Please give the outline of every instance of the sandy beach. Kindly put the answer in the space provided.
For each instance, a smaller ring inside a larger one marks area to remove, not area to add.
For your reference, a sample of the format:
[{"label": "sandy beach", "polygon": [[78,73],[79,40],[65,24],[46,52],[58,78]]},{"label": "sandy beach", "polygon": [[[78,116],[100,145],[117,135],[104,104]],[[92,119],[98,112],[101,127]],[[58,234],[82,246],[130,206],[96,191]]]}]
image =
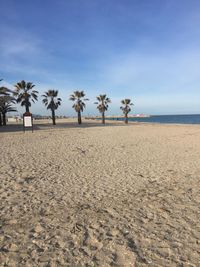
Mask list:
[{"label": "sandy beach", "polygon": [[59,122],[54,128],[50,123],[36,125],[33,133],[29,132],[23,133],[20,126],[13,125],[0,129],[0,150],[1,154],[0,169],[0,266],[32,267],[36,266],[45,267],[49,266],[90,267],[96,266],[105,267],[141,267],[145,266],[156,267],[164,266],[175,267],[200,267],[200,131],[200,125],[166,125],[133,123],[126,125],[120,122],[111,122],[103,127],[98,121],[83,121],[83,126],[77,126],[76,119]]}]

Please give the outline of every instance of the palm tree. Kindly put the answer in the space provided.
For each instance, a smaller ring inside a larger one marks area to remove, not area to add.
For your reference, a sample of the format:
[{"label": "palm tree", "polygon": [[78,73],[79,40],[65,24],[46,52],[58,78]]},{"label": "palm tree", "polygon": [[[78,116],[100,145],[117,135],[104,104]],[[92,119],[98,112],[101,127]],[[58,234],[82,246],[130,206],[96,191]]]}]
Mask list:
[{"label": "palm tree", "polygon": [[99,102],[96,102],[94,103],[98,105],[97,108],[102,115],[102,123],[105,124],[105,111],[109,110],[108,109],[108,103],[112,103],[111,102],[110,98],[107,97],[105,93],[104,95],[100,95],[96,97],[98,101]]},{"label": "palm tree", "polygon": [[0,126],[2,126],[2,118],[1,107],[0,110]]},{"label": "palm tree", "polygon": [[[3,114],[2,113],[2,106],[4,106],[5,102],[5,96],[11,97],[9,95],[9,93],[13,92],[12,91],[4,86],[1,86],[0,89],[0,126],[2,126],[2,121],[5,126],[6,122],[5,114]],[[0,79],[0,83],[2,80],[4,79]],[[3,119],[2,116],[2,114],[3,115]]]},{"label": "palm tree", "polygon": [[22,81],[17,83],[15,86],[15,90],[12,94],[18,98],[16,99],[17,103],[21,103],[21,106],[25,106],[25,111],[29,113],[29,108],[31,105],[31,100],[34,104],[36,100],[37,102],[38,95],[37,97],[38,91],[34,90],[32,90],[35,85],[32,84],[34,83],[28,82],[26,83],[23,79]]},{"label": "palm tree", "polygon": [[[2,100],[3,96],[9,95],[8,94],[8,89],[6,87],[2,86],[1,88],[0,86],[0,106],[2,104]],[[0,126],[2,126],[2,117],[1,108],[0,111]]]},{"label": "palm tree", "polygon": [[81,117],[81,113],[85,107],[86,106],[84,102],[82,101],[86,101],[90,99],[83,99],[83,100],[81,99],[85,97],[85,95],[84,91],[74,91],[74,93],[70,96],[69,100],[73,101],[75,102],[73,106],[72,106],[75,110],[77,112],[78,118],[78,124],[81,124],[82,122]]},{"label": "palm tree", "polygon": [[2,113],[2,119],[1,124],[3,120],[3,125],[6,126],[6,116],[7,112],[15,112],[17,111],[15,107],[12,106],[12,103],[15,103],[15,99],[12,97],[8,95],[6,96],[4,96],[0,98],[0,113]]},{"label": "palm tree", "polygon": [[128,114],[131,110],[130,106],[134,104],[130,102],[132,101],[129,99],[125,99],[121,101],[121,102],[123,106],[122,106],[119,108],[123,111],[125,118],[125,122],[127,125],[128,121]]},{"label": "palm tree", "polygon": [[[8,94],[11,93],[12,93],[12,91],[6,87],[5,86],[1,86],[0,89],[0,126],[2,126],[2,121],[5,126],[5,124],[6,120],[4,116],[6,115],[4,115],[2,120],[2,115],[3,115],[1,110],[1,106],[4,105],[5,100],[5,96],[7,96],[11,98],[12,97]],[[0,83],[2,80],[4,79],[0,79]]]},{"label": "palm tree", "polygon": [[57,90],[51,90],[51,89],[46,92],[45,93],[45,94],[41,96],[44,97],[43,102],[47,108],[48,109],[50,109],[52,113],[52,117],[53,125],[56,125],[55,116],[55,110],[59,107],[57,106],[61,105],[61,100],[62,102],[61,98],[57,98],[58,92]]}]

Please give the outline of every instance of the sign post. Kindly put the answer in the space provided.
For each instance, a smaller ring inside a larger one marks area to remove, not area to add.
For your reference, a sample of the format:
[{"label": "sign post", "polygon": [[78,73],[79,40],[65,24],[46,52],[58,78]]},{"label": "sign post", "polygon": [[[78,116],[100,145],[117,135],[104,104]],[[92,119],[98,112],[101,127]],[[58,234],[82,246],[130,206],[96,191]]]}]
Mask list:
[{"label": "sign post", "polygon": [[30,128],[31,127],[32,129],[32,133],[33,131],[33,118],[31,113],[29,112],[25,112],[23,115],[23,130],[25,133],[26,128]]}]

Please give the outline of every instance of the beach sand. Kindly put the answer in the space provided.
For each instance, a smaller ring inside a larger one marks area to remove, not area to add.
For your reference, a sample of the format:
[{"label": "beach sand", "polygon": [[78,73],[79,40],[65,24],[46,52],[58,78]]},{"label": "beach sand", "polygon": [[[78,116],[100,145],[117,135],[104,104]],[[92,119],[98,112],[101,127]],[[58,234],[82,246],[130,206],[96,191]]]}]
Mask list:
[{"label": "beach sand", "polygon": [[200,266],[200,141],[200,125],[166,125],[133,123],[128,125],[118,122],[111,122],[103,128],[99,122],[91,121],[84,121],[82,126],[77,126],[76,120],[66,120],[59,123],[54,127],[49,124],[38,123],[34,132],[23,133],[20,126],[13,125],[0,129],[0,150],[1,154],[0,173],[0,266],[49,266],[90,267],[94,266],[107,267],[112,266],[117,267],[152,266],[187,267]]}]

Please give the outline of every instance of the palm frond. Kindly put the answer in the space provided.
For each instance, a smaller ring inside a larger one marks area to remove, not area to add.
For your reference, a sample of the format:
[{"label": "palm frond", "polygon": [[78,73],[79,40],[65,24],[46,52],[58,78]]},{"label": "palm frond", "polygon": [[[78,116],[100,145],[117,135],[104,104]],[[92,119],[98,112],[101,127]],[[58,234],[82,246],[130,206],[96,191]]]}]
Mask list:
[{"label": "palm frond", "polygon": [[84,98],[86,99],[83,99],[85,95],[84,91],[79,91],[77,90],[72,93],[74,94],[71,94],[69,100],[70,100],[74,102],[75,102],[72,107],[74,108],[76,112],[84,111],[82,110],[84,109],[86,105],[85,105],[84,101],[88,101],[90,99]]},{"label": "palm frond", "polygon": [[2,86],[1,88],[0,86],[0,95],[8,95],[10,91],[7,87]]},{"label": "palm frond", "polygon": [[16,108],[11,105],[13,104],[15,99],[13,97],[9,96],[3,96],[1,97],[0,98],[0,112],[4,113],[4,114],[8,112],[15,111],[16,111]]},{"label": "palm frond", "polygon": [[45,105],[46,107],[47,105],[47,109],[56,110],[61,103],[62,99],[61,98],[57,98],[58,92],[58,90],[50,89],[43,95],[41,96],[45,98],[42,100]]},{"label": "palm frond", "polygon": [[98,105],[97,108],[101,114],[102,113],[103,113],[108,110],[108,103],[111,103],[110,97],[109,99],[106,94],[101,94],[95,98],[99,101],[94,103]]},{"label": "palm frond", "polygon": [[25,106],[27,110],[31,105],[31,102],[36,103],[34,102],[38,100],[38,91],[34,90],[31,90],[36,86],[31,82],[27,82],[27,83],[23,80],[22,80],[15,85],[15,89],[13,93],[13,96],[17,97],[16,98],[17,103],[21,103],[21,106]]},{"label": "palm frond", "polygon": [[120,108],[123,112],[126,116],[131,110],[130,106],[134,105],[133,102],[132,104],[130,99],[124,99],[122,100],[121,101],[121,102],[123,106],[120,107]]}]

